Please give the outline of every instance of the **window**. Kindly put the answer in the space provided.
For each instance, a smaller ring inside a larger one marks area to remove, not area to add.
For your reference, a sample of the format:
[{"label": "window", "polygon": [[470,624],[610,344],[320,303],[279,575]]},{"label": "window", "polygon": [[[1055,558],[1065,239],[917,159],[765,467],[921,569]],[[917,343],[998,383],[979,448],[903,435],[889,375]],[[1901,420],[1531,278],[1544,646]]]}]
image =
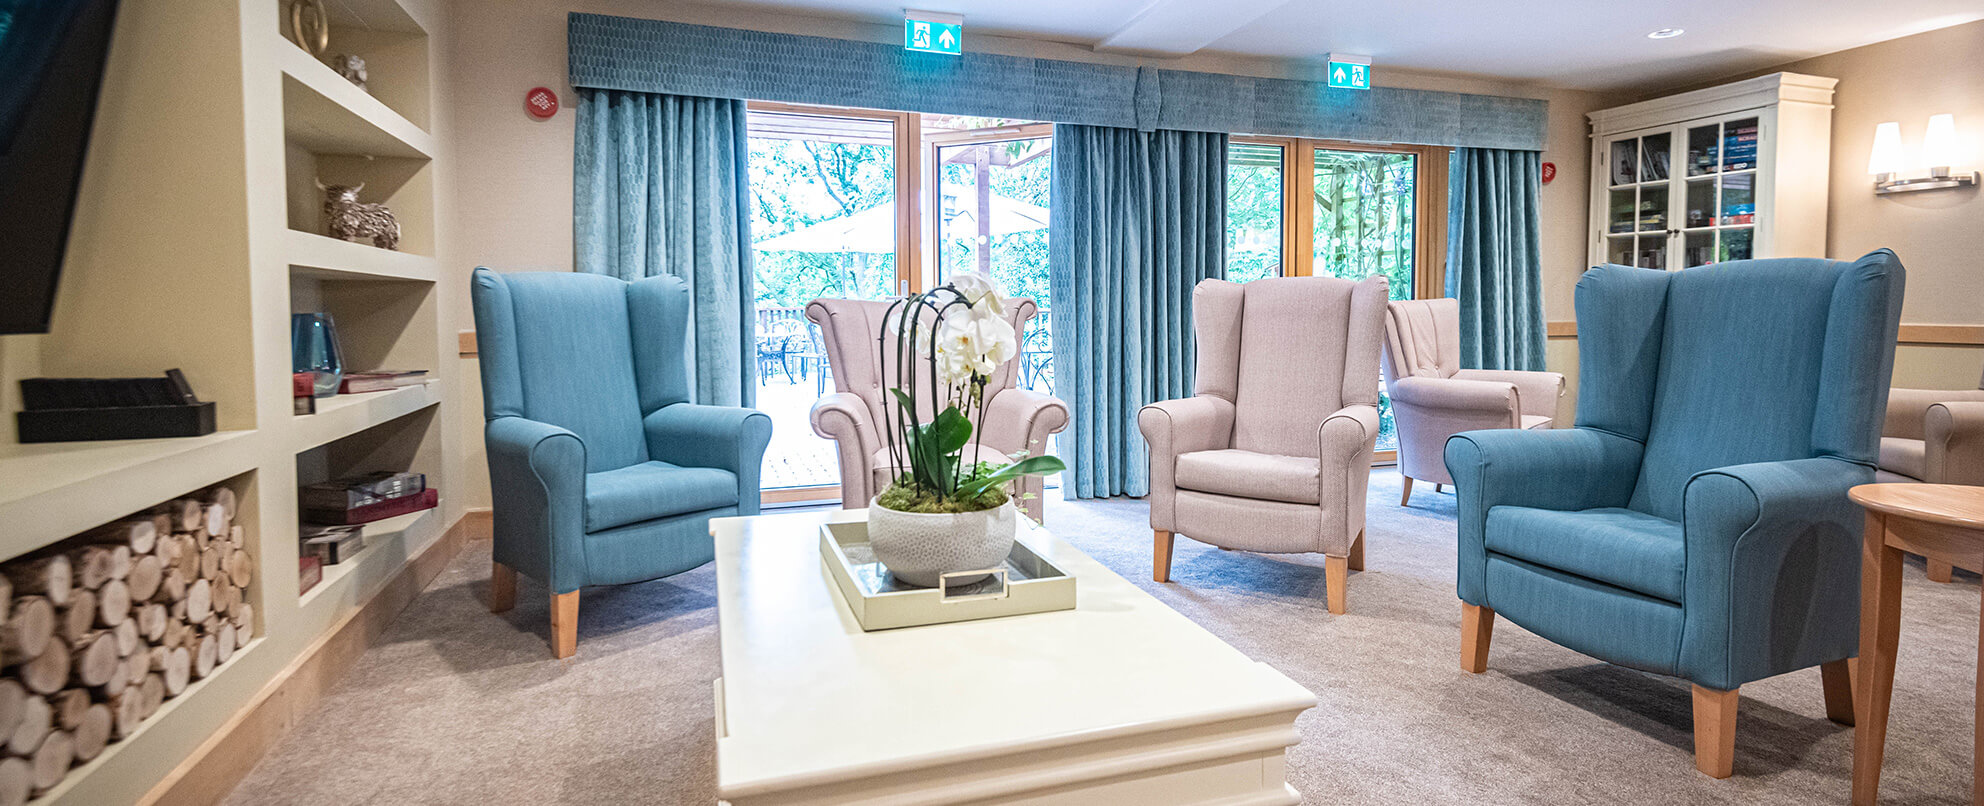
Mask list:
[{"label": "window", "polygon": [[748,115],[758,363],[757,403],[775,422],[762,473],[768,501],[806,501],[836,498],[839,473],[835,444],[814,435],[809,421],[812,404],[832,389],[832,374],[819,329],[803,316],[806,302],[823,297],[880,300],[939,284],[955,271],[987,271],[1008,295],[1034,298],[1040,313],[1022,336],[1020,386],[1052,393],[1047,237],[1052,135],[1049,123],[753,102]]},{"label": "window", "polygon": [[833,388],[820,331],[804,315],[804,305],[818,297],[883,300],[903,288],[909,211],[897,205],[906,178],[898,140],[909,116],[895,113],[824,112],[754,107],[748,118],[754,252],[758,367],[757,406],[773,418],[774,428],[761,475],[765,489],[827,489],[828,498],[840,475],[834,443],[814,435],[809,422],[812,404]]},{"label": "window", "polygon": [[[1446,148],[1339,143],[1293,138],[1234,137],[1229,144],[1227,263],[1228,279],[1241,282],[1272,276],[1387,277],[1391,299],[1429,298],[1443,294]],[[1392,461],[1397,437],[1388,397],[1380,393],[1379,461]]]},{"label": "window", "polygon": [[1285,219],[1284,161],[1286,149],[1280,145],[1235,141],[1229,144],[1227,211],[1227,280],[1242,282],[1283,274]]}]

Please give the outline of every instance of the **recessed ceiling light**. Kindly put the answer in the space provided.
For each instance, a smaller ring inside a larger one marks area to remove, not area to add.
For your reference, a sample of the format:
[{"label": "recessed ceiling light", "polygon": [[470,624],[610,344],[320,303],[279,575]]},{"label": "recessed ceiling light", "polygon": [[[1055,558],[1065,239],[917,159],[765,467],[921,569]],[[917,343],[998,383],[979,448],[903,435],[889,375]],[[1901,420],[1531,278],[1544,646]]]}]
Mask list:
[{"label": "recessed ceiling light", "polygon": [[1649,33],[1647,37],[1651,39],[1667,39],[1677,37],[1686,32],[1682,29],[1669,27],[1656,30]]}]

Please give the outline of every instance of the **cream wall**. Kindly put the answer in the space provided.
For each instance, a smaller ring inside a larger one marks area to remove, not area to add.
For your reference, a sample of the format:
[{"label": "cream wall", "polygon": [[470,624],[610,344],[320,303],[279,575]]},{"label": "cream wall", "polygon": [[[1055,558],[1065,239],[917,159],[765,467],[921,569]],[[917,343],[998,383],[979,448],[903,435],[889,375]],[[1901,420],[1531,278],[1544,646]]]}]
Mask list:
[{"label": "cream wall", "polygon": [[[566,13],[578,11],[891,43],[901,34],[892,26],[649,0],[575,0],[562,4],[514,0],[453,0],[449,6],[452,40],[444,66],[444,107],[452,113],[453,219],[449,282],[466,285],[471,269],[480,264],[503,270],[570,270],[572,266],[572,160],[576,94],[566,82]],[[1379,85],[1543,98],[1550,102],[1549,143],[1543,158],[1559,167],[1557,179],[1543,190],[1543,244],[1547,280],[1546,309],[1553,318],[1570,318],[1570,290],[1584,257],[1586,171],[1583,114],[1600,106],[1597,95],[1471,77],[1408,73],[1378,66]],[[1119,64],[1153,63],[1182,69],[1321,80],[1321,70],[1313,64],[1212,55],[1144,62],[1063,43],[974,35],[971,47],[1004,54]],[[467,471],[458,476],[472,506],[488,505],[475,361],[465,357],[460,375],[463,401],[454,443],[466,452]],[[523,112],[522,95],[536,85],[558,92],[562,108],[552,120],[538,121]],[[454,313],[457,329],[473,329],[468,296],[460,294]]]},{"label": "cream wall", "polygon": [[[1977,388],[1984,359],[1984,346],[1908,342],[1910,325],[1969,325],[1972,340],[1984,332],[1984,195],[1976,188],[1877,197],[1865,169],[1877,123],[1898,120],[1912,161],[1930,114],[1953,113],[1968,156],[1956,167],[1963,170],[1984,169],[1984,20],[1731,76],[1702,84],[1653,88],[1609,100],[1607,107],[1781,71],[1839,78],[1834,97],[1828,216],[1828,257],[1851,260],[1880,247],[1893,248],[1907,269],[1903,342],[1896,348],[1895,386],[1952,389]],[[1551,368],[1575,374],[1577,348],[1572,339],[1550,341]],[[1567,296],[1561,305],[1548,305],[1552,319],[1573,319]]]}]

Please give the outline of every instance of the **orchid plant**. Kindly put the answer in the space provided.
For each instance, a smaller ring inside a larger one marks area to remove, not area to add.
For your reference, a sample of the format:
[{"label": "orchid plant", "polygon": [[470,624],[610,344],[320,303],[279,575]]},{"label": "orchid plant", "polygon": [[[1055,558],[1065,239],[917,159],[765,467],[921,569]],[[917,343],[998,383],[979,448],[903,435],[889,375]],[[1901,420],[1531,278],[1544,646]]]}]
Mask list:
[{"label": "orchid plant", "polygon": [[[888,308],[878,342],[882,366],[894,366],[895,377],[888,390],[893,406],[885,406],[884,423],[892,463],[902,471],[878,499],[886,508],[914,512],[970,512],[998,507],[1011,499],[1006,487],[1021,477],[1065,470],[1062,460],[1051,456],[982,457],[972,435],[983,428],[988,378],[1018,353],[1019,335],[1006,317],[1008,302],[986,274],[968,272],[955,274],[945,286],[898,300]],[[925,423],[917,412],[942,407]]]}]

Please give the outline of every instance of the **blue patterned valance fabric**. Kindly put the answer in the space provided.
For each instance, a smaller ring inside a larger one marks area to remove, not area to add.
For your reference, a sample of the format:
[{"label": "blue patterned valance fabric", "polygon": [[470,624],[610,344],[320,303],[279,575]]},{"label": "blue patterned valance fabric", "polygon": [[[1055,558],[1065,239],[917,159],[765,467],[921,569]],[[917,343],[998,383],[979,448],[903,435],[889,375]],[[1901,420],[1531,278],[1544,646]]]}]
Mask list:
[{"label": "blue patterned valance fabric", "polygon": [[1380,87],[1365,91],[1331,90],[1315,82],[1017,57],[966,51],[962,56],[909,52],[896,45],[591,14],[569,15],[569,73],[574,87],[967,115],[1150,130],[1163,129],[1528,150],[1543,149],[1547,102],[1533,99]]}]

